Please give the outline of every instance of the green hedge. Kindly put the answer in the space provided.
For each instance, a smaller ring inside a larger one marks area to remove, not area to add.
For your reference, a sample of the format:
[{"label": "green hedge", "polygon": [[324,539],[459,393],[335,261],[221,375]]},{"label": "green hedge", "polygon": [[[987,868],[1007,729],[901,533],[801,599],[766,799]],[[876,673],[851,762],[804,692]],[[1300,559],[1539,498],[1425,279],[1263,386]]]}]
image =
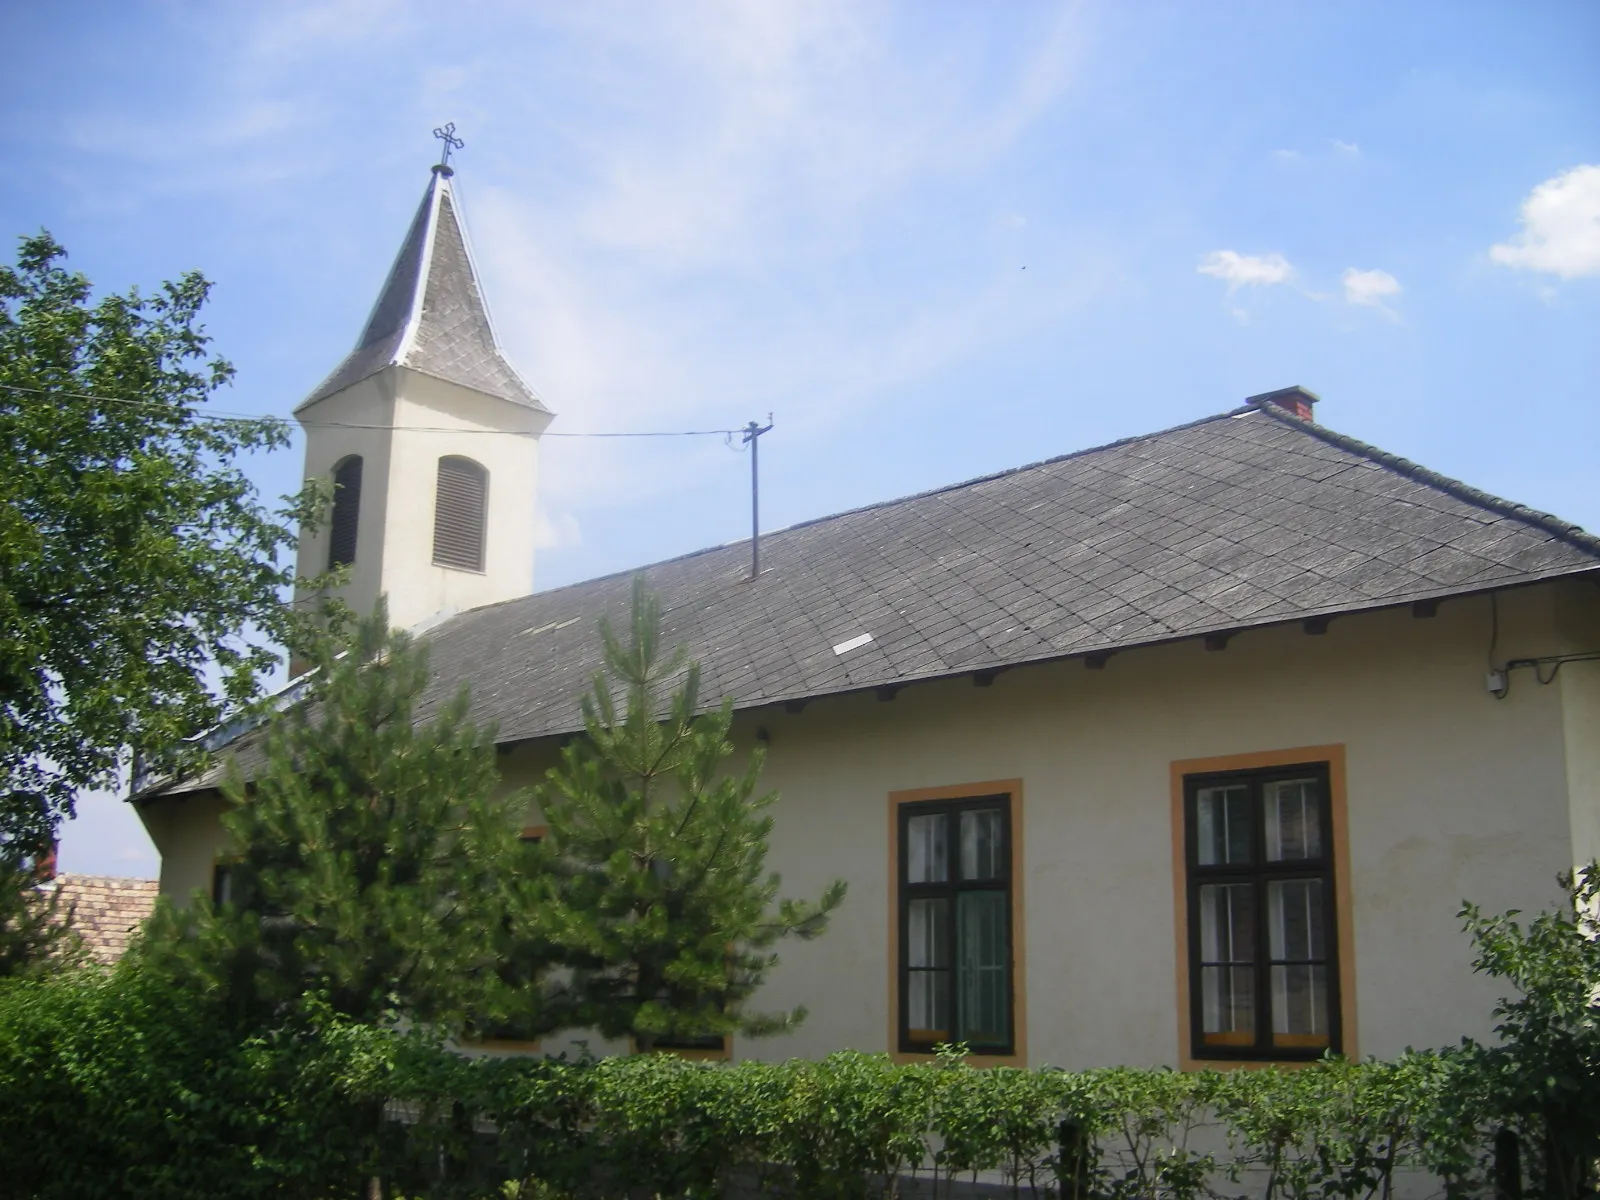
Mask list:
[{"label": "green hedge", "polygon": [[[695,1064],[664,1056],[568,1061],[462,1057],[424,1039],[313,1017],[265,1036],[232,1034],[219,1005],[128,969],[0,986],[0,1192],[19,1197],[355,1196],[375,1173],[406,1196],[710,1196],[729,1184],[805,1197],[858,1197],[909,1180],[1004,1179],[1024,1194],[1055,1192],[1061,1181],[1088,1196],[1165,1198],[1266,1192],[1275,1197],[1386,1196],[1399,1173],[1427,1170],[1461,1194],[1479,1189],[1488,1132],[1476,1127],[1469,1069],[1459,1054],[1415,1054],[1387,1063],[1324,1062],[1298,1071],[1175,1072],[1126,1068],[1080,1072],[968,1068],[952,1057],[931,1065],[896,1066],[883,1056],[841,1052],[816,1062]],[[1068,1160],[1062,1161],[1062,1122],[1068,1124]]]},{"label": "green hedge", "polygon": [[1076,1189],[1085,1196],[1164,1198],[1246,1193],[1285,1197],[1386,1196],[1404,1172],[1426,1171],[1458,1195],[1480,1191],[1487,1139],[1456,1103],[1463,1085],[1452,1055],[1411,1054],[1389,1063],[1324,1062],[1296,1071],[1179,1072],[1122,1068],[1081,1072],[967,1068],[954,1058],[937,1065],[896,1066],[883,1056],[846,1052],[816,1062],[693,1064],[662,1056],[567,1063],[534,1060],[429,1058],[426,1077],[402,1060],[388,1082],[409,1108],[408,1167],[393,1164],[406,1185],[438,1195],[483,1195],[492,1179],[531,1181],[557,1195],[716,1195],[728,1182],[806,1197],[859,1197],[906,1181],[1002,1180],[1026,1195]]}]

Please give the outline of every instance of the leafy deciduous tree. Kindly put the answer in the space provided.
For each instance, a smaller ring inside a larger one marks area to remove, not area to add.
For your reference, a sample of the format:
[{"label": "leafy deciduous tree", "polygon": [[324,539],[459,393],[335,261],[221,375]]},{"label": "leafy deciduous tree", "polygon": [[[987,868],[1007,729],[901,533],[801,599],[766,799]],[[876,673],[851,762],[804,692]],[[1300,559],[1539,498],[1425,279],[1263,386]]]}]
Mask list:
[{"label": "leafy deciduous tree", "polygon": [[1593,1195],[1600,1158],[1600,862],[1561,878],[1568,903],[1520,923],[1516,910],[1489,917],[1470,902],[1460,912],[1477,950],[1475,969],[1513,984],[1521,995],[1501,999],[1495,1007],[1501,1044],[1492,1047],[1466,1046],[1481,1093],[1471,1098],[1481,1113],[1519,1126],[1532,1137],[1536,1151],[1533,1163],[1539,1194],[1556,1199]]},{"label": "leafy deciduous tree", "polygon": [[286,445],[290,431],[282,420],[208,420],[201,407],[234,373],[223,359],[207,356],[208,339],[198,321],[210,285],[192,272],[150,294],[107,295],[92,303],[90,282],[60,265],[65,251],[44,233],[22,239],[16,266],[0,266],[0,839],[40,844],[72,810],[75,792],[110,782],[131,756],[158,759],[257,694],[262,673],[274,664],[273,640],[296,648],[311,629],[310,614],[295,615],[280,599],[293,574],[279,559],[315,506],[311,489],[277,515],[264,509],[236,461],[247,452]]}]

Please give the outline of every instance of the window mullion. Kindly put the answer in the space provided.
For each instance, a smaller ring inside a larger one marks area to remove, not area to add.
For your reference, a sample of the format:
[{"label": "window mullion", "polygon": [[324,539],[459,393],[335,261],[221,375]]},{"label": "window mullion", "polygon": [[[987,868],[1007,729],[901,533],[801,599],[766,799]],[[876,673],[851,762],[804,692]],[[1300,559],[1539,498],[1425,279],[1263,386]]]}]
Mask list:
[{"label": "window mullion", "polygon": [[1257,776],[1251,780],[1250,789],[1254,829],[1253,845],[1252,898],[1255,915],[1256,931],[1253,950],[1256,1005],[1256,1050],[1270,1050],[1273,1044],[1272,1030],[1273,1018],[1271,987],[1271,935],[1267,897],[1266,822],[1264,778]]}]

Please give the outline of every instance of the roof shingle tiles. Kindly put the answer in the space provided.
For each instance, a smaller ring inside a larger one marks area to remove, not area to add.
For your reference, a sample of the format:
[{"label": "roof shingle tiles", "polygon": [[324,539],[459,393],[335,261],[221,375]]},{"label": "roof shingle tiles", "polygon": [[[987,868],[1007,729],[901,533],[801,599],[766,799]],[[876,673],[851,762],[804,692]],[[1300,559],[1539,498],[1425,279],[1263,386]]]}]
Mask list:
[{"label": "roof shingle tiles", "polygon": [[498,347],[461,227],[448,174],[437,168],[356,347],[295,411],[300,412],[391,365],[400,365],[543,413],[549,410],[506,360]]},{"label": "roof shingle tiles", "polygon": [[[665,640],[684,644],[703,669],[703,696],[748,707],[1217,633],[1259,625],[1380,607],[1600,570],[1600,540],[1568,524],[1477,491],[1265,404],[926,493],[801,524],[763,537],[763,574],[750,581],[748,541],[717,547],[639,569],[662,605]],[[601,667],[597,617],[624,622],[632,573],[625,572],[451,616],[428,632],[434,675],[420,715],[467,683],[476,719],[496,722],[502,742],[580,730],[579,698]],[[874,640],[840,656],[831,647],[863,632]]]},{"label": "roof shingle tiles", "polygon": [[[707,692],[747,706],[1360,609],[1600,569],[1600,541],[1569,525],[1469,489],[1316,425],[1263,405],[933,492],[822,519],[764,536],[762,576],[748,581],[748,543],[733,543],[641,569],[662,603],[666,634],[701,661]],[[625,613],[630,576],[618,574],[453,616],[432,631],[435,702],[467,682],[478,718],[497,721],[504,741],[579,729],[578,697],[600,665],[595,618]],[[830,647],[863,631],[874,635],[870,644],[839,657]]]},{"label": "roof shingle tiles", "polygon": [[61,914],[71,913],[71,925],[81,938],[87,951],[97,961],[108,964],[116,962],[126,951],[134,933],[153,912],[158,892],[158,882],[154,880],[87,875],[61,874],[54,881],[59,893]]}]

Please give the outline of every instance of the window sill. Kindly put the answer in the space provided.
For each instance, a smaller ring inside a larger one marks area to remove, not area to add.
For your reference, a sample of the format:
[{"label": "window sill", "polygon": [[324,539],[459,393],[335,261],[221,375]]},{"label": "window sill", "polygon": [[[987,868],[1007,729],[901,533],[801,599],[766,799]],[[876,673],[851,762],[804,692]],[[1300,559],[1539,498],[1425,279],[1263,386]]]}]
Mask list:
[{"label": "window sill", "polygon": [[[1025,1069],[1029,1066],[1024,1053],[1003,1054],[989,1054],[975,1053],[967,1055],[962,1061],[967,1065],[976,1068],[1008,1067]],[[910,1051],[890,1051],[891,1061],[898,1065],[932,1064],[940,1060],[933,1052]]]},{"label": "window sill", "polygon": [[461,1046],[472,1049],[506,1053],[522,1053],[529,1054],[541,1052],[541,1042],[537,1040],[518,1040],[483,1038],[464,1038],[459,1039]]}]

